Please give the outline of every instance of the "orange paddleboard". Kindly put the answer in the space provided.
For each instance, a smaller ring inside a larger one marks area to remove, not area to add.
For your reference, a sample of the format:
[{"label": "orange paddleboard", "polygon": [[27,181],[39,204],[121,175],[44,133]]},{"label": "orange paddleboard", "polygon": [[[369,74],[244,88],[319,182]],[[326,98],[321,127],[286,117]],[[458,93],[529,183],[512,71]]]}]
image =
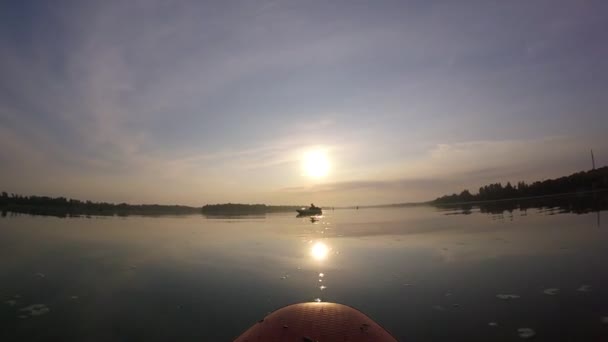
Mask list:
[{"label": "orange paddleboard", "polygon": [[383,328],[360,311],[345,305],[323,302],[313,302],[290,305],[282,308],[271,313],[236,338],[235,342],[256,342],[260,341],[269,342],[277,341],[320,342],[332,341],[353,342],[373,341],[378,342],[397,342],[395,338]]}]

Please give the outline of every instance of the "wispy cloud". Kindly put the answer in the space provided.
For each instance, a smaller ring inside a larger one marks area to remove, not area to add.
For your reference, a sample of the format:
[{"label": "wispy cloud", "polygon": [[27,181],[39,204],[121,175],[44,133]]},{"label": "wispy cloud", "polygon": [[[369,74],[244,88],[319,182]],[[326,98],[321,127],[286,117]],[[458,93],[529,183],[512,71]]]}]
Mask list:
[{"label": "wispy cloud", "polygon": [[[475,192],[479,186],[498,181],[503,182],[531,181],[560,176],[590,168],[588,141],[573,137],[551,137],[543,139],[527,140],[478,141],[448,144],[439,144],[431,148],[421,157],[389,166],[393,178],[365,179],[280,188],[278,192],[284,194],[286,198],[310,197],[343,203],[348,198],[360,204],[379,204],[430,200],[441,195],[460,191],[466,188]],[[598,136],[595,140],[602,153],[607,153],[608,139]]]}]

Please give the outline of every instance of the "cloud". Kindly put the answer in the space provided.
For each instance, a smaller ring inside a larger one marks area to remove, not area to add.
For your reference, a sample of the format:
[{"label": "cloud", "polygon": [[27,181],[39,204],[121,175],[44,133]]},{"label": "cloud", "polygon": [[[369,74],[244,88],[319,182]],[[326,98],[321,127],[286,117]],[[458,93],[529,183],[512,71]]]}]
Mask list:
[{"label": "cloud", "polygon": [[439,181],[434,179],[428,179],[420,178],[418,179],[381,180],[364,180],[340,182],[317,184],[319,185],[306,186],[288,187],[280,189],[280,191],[291,193],[315,193],[338,192],[345,192],[363,190],[384,191],[389,190],[404,191],[411,190],[412,187],[426,187],[441,186],[445,185],[443,181]]},{"label": "cloud", "polygon": [[[95,200],[198,203],[206,201],[237,200],[300,202],[309,195],[328,196],[325,200],[379,202],[423,199],[496,179],[556,176],[582,168],[585,151],[595,146],[600,161],[606,138],[585,136],[584,130],[599,131],[607,117],[592,113],[603,113],[602,69],[594,73],[599,86],[594,89],[567,87],[574,83],[592,87],[581,70],[590,64],[587,56],[599,56],[605,51],[593,45],[569,48],[581,36],[595,38],[577,18],[583,17],[593,24],[602,16],[570,16],[570,11],[556,11],[547,27],[538,21],[546,7],[494,3],[470,11],[465,5],[380,5],[373,8],[316,3],[245,2],[237,6],[220,3],[165,1],[80,3],[70,7],[51,6],[18,22],[4,20],[15,28],[0,30],[0,185],[16,192],[68,195]],[[320,145],[331,153],[333,169],[325,184],[315,184],[299,175],[299,158],[302,150]],[[560,108],[577,109],[577,117]],[[571,5],[588,15],[589,8]],[[513,18],[526,25],[510,25]],[[507,9],[510,16],[495,16]],[[557,84],[566,90],[553,92]],[[555,124],[545,118],[556,115]]]},{"label": "cloud", "polygon": [[[522,180],[529,182],[554,177],[558,177],[582,170],[590,168],[588,142],[575,137],[549,137],[543,139],[491,141],[476,141],[446,144],[438,144],[431,148],[419,158],[388,166],[395,178],[383,179],[363,179],[280,188],[276,191],[286,198],[313,198],[339,204],[377,204],[411,202],[431,200],[441,195],[460,191],[466,188],[476,192],[479,186],[494,182],[516,182]],[[604,146],[608,146],[606,139],[602,137],[596,137],[604,153],[608,152]]]},{"label": "cloud", "polygon": [[[475,141],[447,144],[439,144],[432,148],[424,157],[407,163],[404,167],[405,176],[412,176],[422,174],[429,176],[455,180],[476,178],[485,180],[491,178],[504,179],[508,177],[527,175],[526,180],[538,176],[539,171],[546,176],[557,176],[587,168],[591,165],[580,161],[586,160],[590,149],[589,137],[582,138],[574,136],[556,136],[536,139]],[[604,147],[607,139],[597,136],[597,141]]]}]

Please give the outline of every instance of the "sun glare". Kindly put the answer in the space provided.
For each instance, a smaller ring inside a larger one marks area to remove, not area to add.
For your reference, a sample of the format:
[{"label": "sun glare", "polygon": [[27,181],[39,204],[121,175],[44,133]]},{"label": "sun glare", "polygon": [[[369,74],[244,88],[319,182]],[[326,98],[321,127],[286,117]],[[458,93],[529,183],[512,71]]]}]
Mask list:
[{"label": "sun glare", "polygon": [[325,177],[329,173],[330,165],[327,155],[326,151],[321,149],[315,149],[317,150],[312,150],[305,153],[302,161],[302,165],[305,176],[306,175],[313,178],[318,178]]},{"label": "sun glare", "polygon": [[320,261],[326,259],[329,252],[329,248],[324,243],[320,242],[316,242],[312,247],[311,250],[311,254],[313,258]]}]

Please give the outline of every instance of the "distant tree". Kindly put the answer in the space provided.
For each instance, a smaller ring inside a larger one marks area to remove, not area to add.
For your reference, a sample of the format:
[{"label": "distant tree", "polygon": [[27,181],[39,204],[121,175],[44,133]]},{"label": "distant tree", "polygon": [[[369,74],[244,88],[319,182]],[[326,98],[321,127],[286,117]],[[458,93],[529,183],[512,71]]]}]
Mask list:
[{"label": "distant tree", "polygon": [[493,200],[506,199],[519,197],[540,196],[550,195],[564,193],[570,193],[608,189],[608,167],[604,167],[584,172],[575,173],[568,176],[552,179],[540,181],[536,181],[530,184],[520,180],[515,188],[509,181],[504,187],[500,182],[481,186],[477,194],[472,194],[467,190],[462,191],[459,195],[453,194],[440,197],[435,200],[436,203],[450,203]]},{"label": "distant tree", "polygon": [[469,201],[473,199],[474,197],[469,191],[467,188],[460,193],[459,198],[465,200],[465,201]]}]

